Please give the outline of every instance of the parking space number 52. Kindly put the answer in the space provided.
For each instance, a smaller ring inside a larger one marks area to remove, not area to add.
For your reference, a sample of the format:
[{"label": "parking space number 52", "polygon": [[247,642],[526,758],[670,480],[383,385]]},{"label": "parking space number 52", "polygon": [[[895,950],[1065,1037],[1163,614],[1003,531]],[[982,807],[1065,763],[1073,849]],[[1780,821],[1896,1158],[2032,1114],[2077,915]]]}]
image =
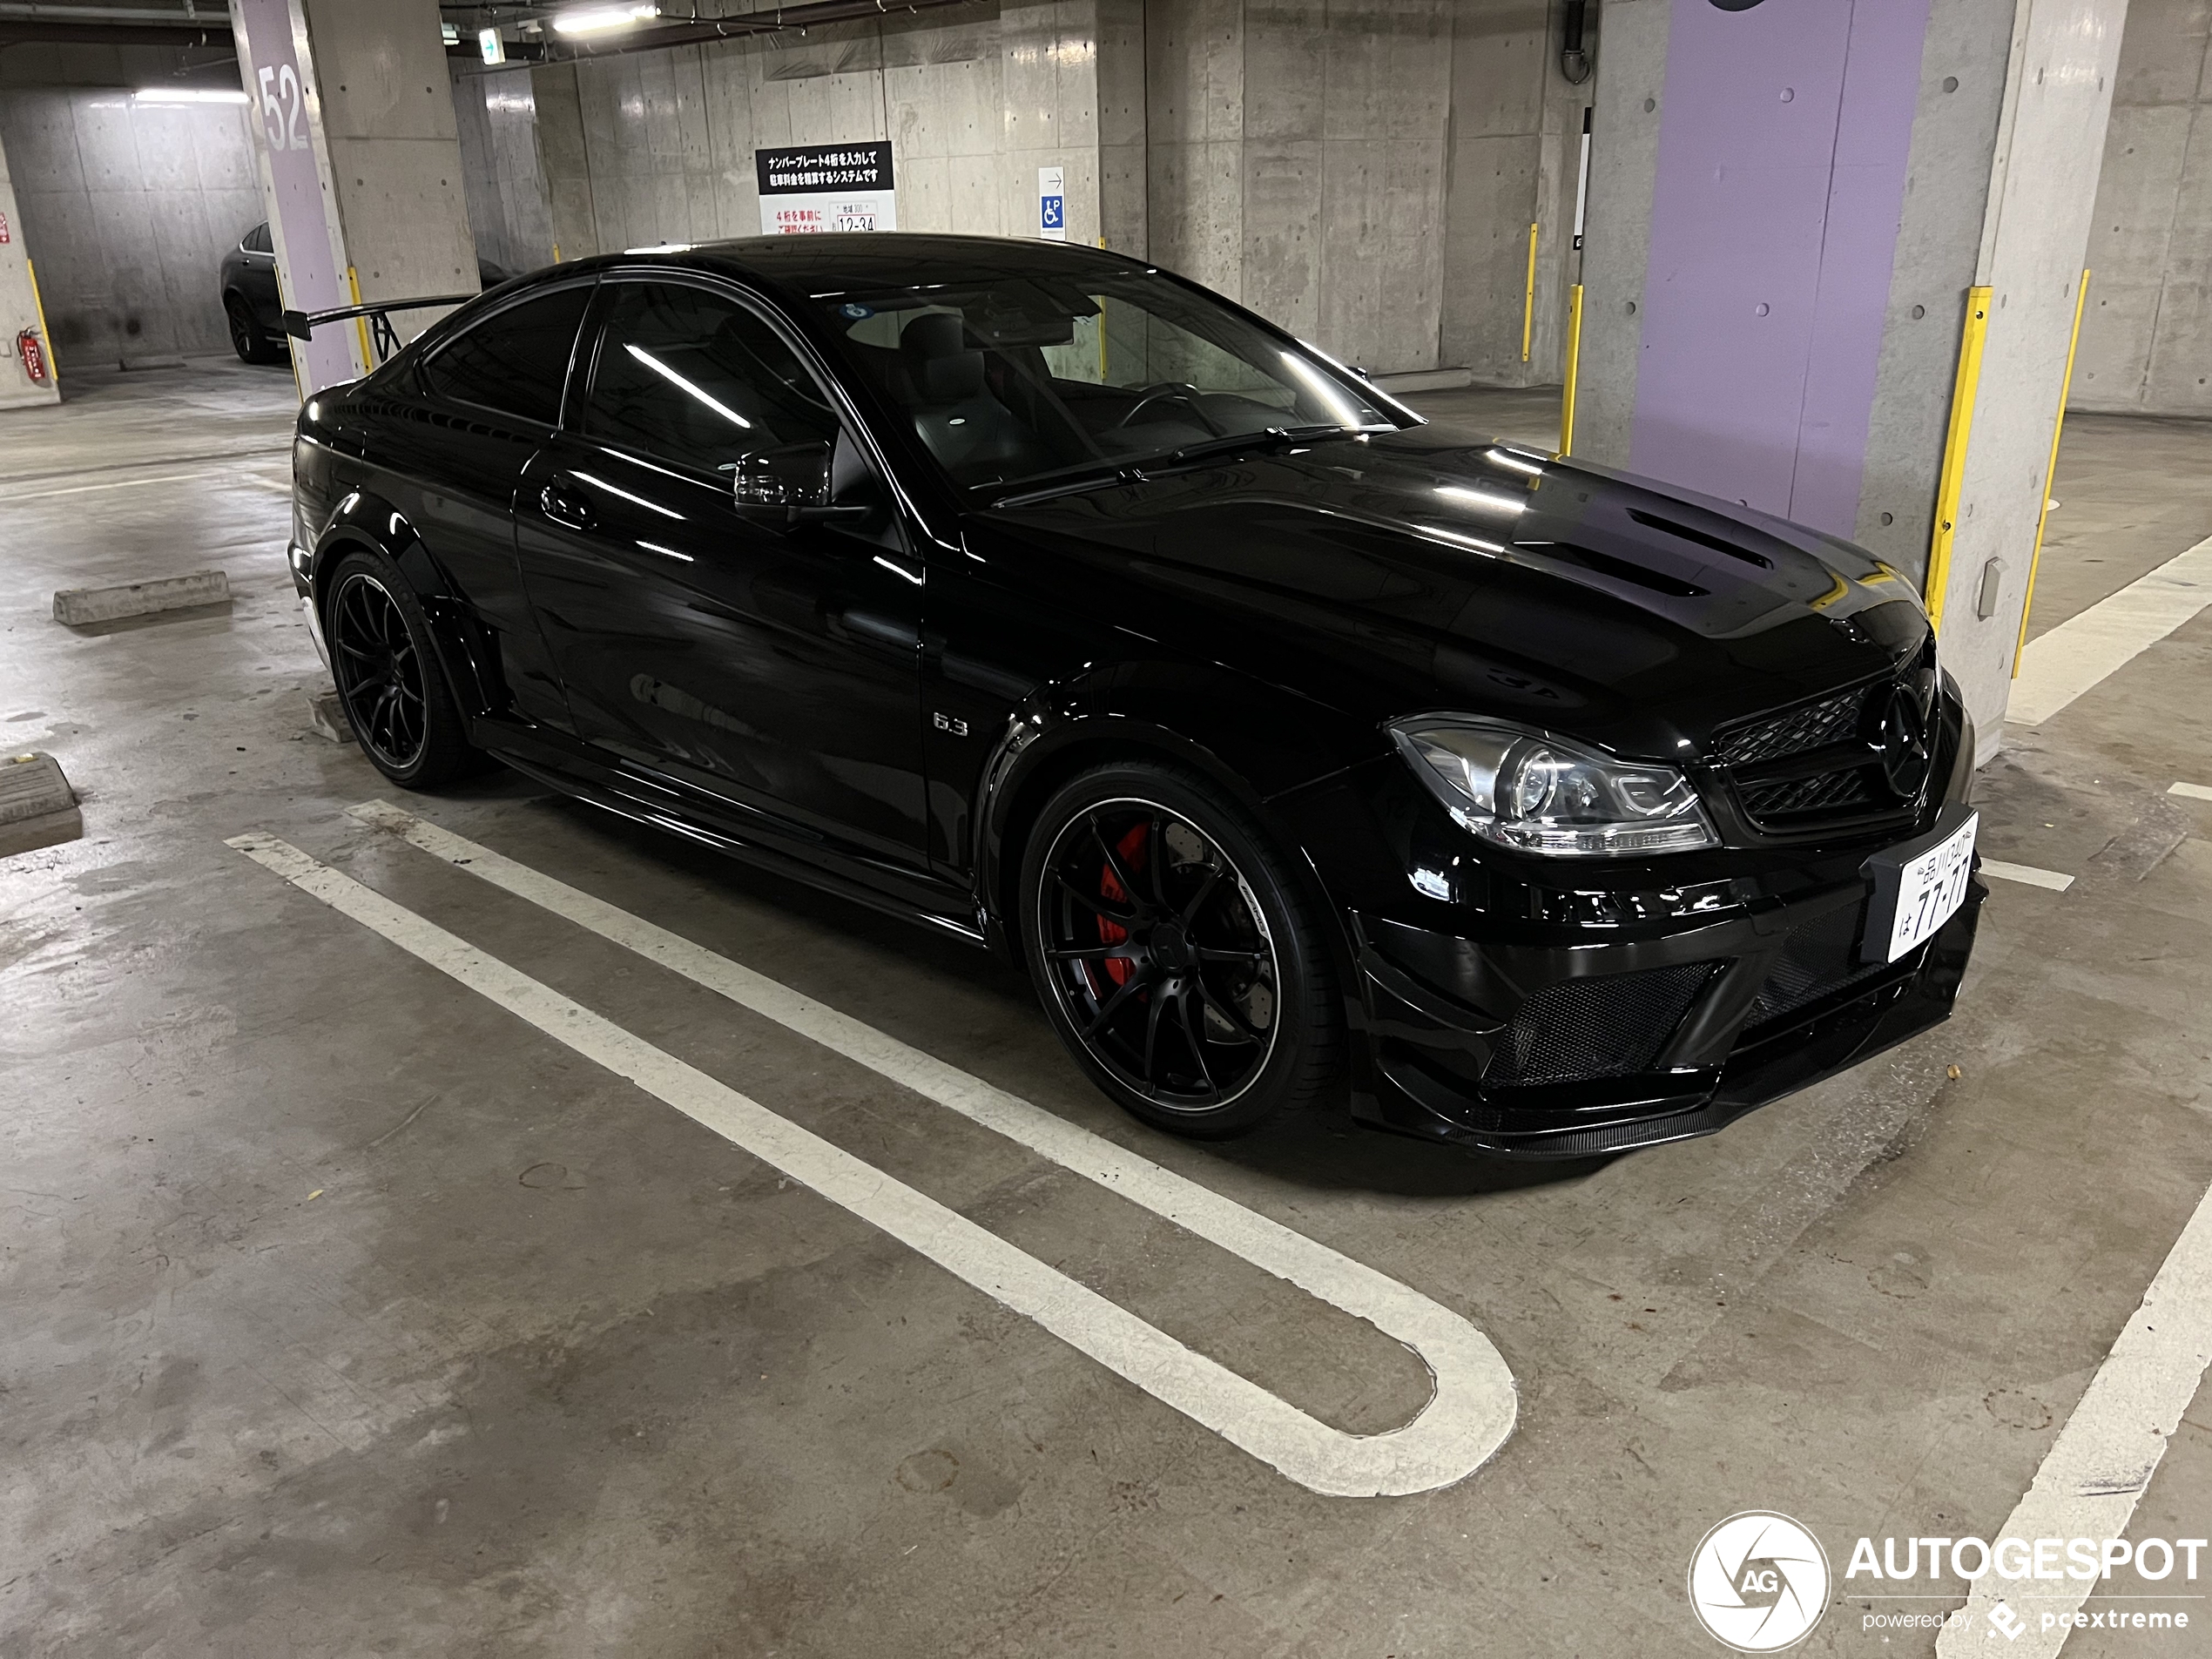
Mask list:
[{"label": "parking space number 52", "polygon": [[304,125],[304,104],[300,84],[294,67],[289,63],[276,66],[260,68],[258,73],[265,130],[273,149],[280,151],[289,149],[306,150],[310,146]]}]

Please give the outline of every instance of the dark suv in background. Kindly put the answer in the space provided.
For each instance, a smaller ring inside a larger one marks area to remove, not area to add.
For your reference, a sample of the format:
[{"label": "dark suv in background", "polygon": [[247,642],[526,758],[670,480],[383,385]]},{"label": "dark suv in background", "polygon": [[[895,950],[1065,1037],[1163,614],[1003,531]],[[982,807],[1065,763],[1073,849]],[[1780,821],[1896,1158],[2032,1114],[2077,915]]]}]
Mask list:
[{"label": "dark suv in background", "polygon": [[[282,305],[270,225],[266,220],[246,232],[224,257],[219,268],[219,286],[230,339],[240,361],[251,363],[289,363],[289,353],[281,320]],[[491,260],[478,260],[480,286],[486,291],[510,280],[512,273]]]}]

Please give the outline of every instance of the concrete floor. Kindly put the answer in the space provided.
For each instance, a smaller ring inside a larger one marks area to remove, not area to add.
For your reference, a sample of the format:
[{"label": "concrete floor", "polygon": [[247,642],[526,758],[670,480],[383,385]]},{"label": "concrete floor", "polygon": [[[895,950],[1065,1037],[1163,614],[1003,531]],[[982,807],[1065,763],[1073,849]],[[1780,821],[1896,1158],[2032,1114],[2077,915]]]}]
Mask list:
[{"label": "concrete floor", "polygon": [[[1707,1654],[1681,1589],[1690,1551],[1716,1521],[1749,1507],[1796,1515],[1842,1561],[1859,1534],[1995,1534],[2208,1184],[2212,807],[2164,794],[2176,778],[2212,783],[2212,616],[2202,617],[2006,752],[1984,772],[1985,849],[2079,877],[2067,894],[1998,884],[1958,1015],[1946,1028],[1699,1143],[1533,1171],[1304,1118],[1229,1147],[1189,1146],[1136,1128],[1082,1082],[1016,976],[956,946],[563,803],[510,773],[406,803],[428,818],[742,961],[1406,1282],[1480,1325],[1519,1379],[1521,1425],[1495,1460],[1460,1485],[1410,1499],[1332,1501],[1304,1490],[885,1237],[239,857],[224,838],[266,828],[988,1226],[1332,1424],[1368,1433],[1406,1421],[1427,1394],[1419,1362],[1370,1328],[840,1058],[341,815],[390,790],[358,754],[310,734],[302,691],[320,678],[283,571],[287,378],[215,363],[72,383],[68,404],[0,423],[0,732],[9,750],[52,749],[84,794],[85,839],[0,862],[0,1654],[1435,1656]],[[2069,424],[2039,627],[2212,531],[2212,427],[2101,419]],[[47,619],[53,588],[214,565],[230,571],[231,606],[78,634]],[[2202,1535],[2212,1489],[2212,1405],[2201,1396],[2137,1512],[2138,1533]],[[1541,442],[1542,395],[1442,394],[1416,403]],[[1932,1642],[1862,1633],[1855,1592],[1802,1650],[1925,1654]]]}]

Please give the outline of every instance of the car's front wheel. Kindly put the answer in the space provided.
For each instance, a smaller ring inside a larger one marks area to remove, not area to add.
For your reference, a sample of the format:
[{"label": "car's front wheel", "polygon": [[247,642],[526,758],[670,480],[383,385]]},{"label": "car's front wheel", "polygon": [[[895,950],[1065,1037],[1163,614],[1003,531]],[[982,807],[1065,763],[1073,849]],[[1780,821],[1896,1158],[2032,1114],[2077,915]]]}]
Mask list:
[{"label": "car's front wheel", "polygon": [[1214,1138],[1243,1133],[1324,1093],[1336,1076],[1343,1048],[1342,1020],[1321,927],[1289,864],[1258,826],[1200,776],[1173,765],[1135,760],[1097,766],[1067,781],[1046,802],[1026,842],[1020,878],[1022,944],[1038,991],[1063,1042],[1096,1084],[1137,1117],[1179,1134]]},{"label": "car's front wheel", "polygon": [[391,780],[409,788],[428,787],[460,777],[480,764],[443,673],[421,603],[395,565],[379,554],[358,548],[340,557],[323,594],[322,619],[335,682],[357,742],[371,762]]}]

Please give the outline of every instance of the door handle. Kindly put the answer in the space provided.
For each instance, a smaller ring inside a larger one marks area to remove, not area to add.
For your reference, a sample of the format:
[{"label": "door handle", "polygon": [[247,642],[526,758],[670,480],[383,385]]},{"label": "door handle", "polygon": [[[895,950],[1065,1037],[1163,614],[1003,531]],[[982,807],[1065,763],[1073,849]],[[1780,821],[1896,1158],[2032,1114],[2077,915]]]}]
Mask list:
[{"label": "door handle", "polygon": [[594,517],[588,504],[554,482],[548,482],[542,487],[537,502],[543,514],[548,519],[568,527],[580,529],[589,528]]}]

